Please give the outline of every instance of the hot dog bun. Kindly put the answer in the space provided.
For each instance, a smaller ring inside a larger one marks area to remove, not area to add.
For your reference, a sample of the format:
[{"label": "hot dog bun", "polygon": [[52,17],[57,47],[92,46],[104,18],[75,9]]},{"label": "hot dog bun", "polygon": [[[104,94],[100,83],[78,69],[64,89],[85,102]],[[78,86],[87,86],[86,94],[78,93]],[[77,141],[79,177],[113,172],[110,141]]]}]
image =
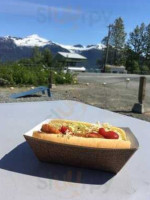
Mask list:
[{"label": "hot dog bun", "polygon": [[[106,129],[112,130],[117,132],[119,136],[119,139],[114,139],[96,138],[90,138],[80,137],[72,135],[54,134],[53,133],[49,134],[43,132],[37,131],[36,130],[33,134],[33,137],[40,139],[58,143],[81,146],[85,147],[100,148],[120,149],[126,149],[130,148],[131,144],[131,143],[128,139],[127,141],[126,133],[121,129],[117,127],[109,126],[108,124],[105,124],[102,126]],[[80,124],[89,128],[96,124],[94,124],[89,123],[77,121],[65,120],[55,119],[57,120],[51,120],[50,123],[51,124],[55,125],[56,127],[62,125]]]},{"label": "hot dog bun", "polygon": [[68,136],[64,135],[62,136],[54,134],[47,134],[39,132],[34,132],[33,135],[33,137],[40,139],[41,139],[58,143],[73,145],[81,146],[86,147],[103,148],[120,149],[126,149],[130,148],[130,141],[118,140],[107,139],[95,138],[86,138],[74,136]]}]

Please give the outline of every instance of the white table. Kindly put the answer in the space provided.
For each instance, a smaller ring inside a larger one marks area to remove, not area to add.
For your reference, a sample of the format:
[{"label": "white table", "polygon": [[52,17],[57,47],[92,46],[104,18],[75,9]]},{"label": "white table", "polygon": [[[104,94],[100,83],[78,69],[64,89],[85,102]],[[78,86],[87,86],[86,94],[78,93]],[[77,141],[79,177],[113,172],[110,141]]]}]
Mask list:
[{"label": "white table", "polygon": [[[125,116],[77,102],[71,101],[51,101],[49,102],[14,103],[6,104],[0,104],[0,199],[4,200],[29,200],[66,199],[87,199],[116,200],[150,200],[150,123],[140,120]],[[102,122],[108,122],[114,125],[122,127],[129,127],[138,139],[140,146],[140,148],[117,175],[113,175],[110,173],[100,171],[77,168],[73,167],[39,162],[28,145],[22,135],[31,128],[47,118],[62,118],[86,121],[91,122],[99,121]]]}]

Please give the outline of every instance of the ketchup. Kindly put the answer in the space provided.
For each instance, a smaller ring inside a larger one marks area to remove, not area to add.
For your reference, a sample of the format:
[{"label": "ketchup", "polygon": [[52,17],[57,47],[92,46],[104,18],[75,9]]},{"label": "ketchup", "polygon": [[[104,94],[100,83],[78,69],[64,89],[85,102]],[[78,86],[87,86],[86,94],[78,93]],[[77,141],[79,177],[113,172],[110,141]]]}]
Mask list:
[{"label": "ketchup", "polygon": [[111,139],[118,139],[119,137],[119,136],[116,132],[112,131],[105,131],[105,129],[104,128],[100,128],[99,130],[99,134],[103,136],[104,138]]}]

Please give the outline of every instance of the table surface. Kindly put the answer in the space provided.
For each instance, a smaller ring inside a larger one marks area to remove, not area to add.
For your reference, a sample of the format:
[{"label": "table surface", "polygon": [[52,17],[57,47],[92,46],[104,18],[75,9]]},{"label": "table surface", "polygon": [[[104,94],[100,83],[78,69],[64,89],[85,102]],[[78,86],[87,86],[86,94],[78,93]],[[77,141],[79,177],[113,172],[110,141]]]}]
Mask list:
[{"label": "table surface", "polygon": [[[101,109],[81,103],[73,101],[48,101],[46,102],[12,103],[0,104],[0,185],[0,199],[11,200],[28,200],[65,199],[84,199],[121,200],[150,200],[150,130],[150,123],[140,120]],[[116,176],[110,173],[96,170],[85,169],[55,164],[42,163],[37,160],[28,144],[25,141],[23,134],[47,118],[62,118],[92,122],[100,121],[101,122],[108,122],[116,126],[125,127],[129,127],[138,139],[140,145],[139,149]]]}]

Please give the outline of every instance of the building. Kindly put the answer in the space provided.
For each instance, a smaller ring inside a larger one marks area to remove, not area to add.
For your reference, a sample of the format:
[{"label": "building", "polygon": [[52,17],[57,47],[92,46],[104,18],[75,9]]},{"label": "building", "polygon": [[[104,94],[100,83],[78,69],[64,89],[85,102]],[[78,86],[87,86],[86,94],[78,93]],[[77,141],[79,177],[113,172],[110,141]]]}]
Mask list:
[{"label": "building", "polygon": [[65,66],[65,70],[75,71],[79,71],[84,72],[86,71],[86,69],[83,65],[82,67],[82,63],[86,61],[87,59],[87,58],[79,54],[75,53],[60,52],[59,51],[55,57],[55,61],[56,60],[60,63],[61,63]]},{"label": "building", "polygon": [[120,66],[110,65],[106,65],[106,71],[112,73],[125,73],[126,75],[127,71],[127,69],[126,71],[125,66]]}]

